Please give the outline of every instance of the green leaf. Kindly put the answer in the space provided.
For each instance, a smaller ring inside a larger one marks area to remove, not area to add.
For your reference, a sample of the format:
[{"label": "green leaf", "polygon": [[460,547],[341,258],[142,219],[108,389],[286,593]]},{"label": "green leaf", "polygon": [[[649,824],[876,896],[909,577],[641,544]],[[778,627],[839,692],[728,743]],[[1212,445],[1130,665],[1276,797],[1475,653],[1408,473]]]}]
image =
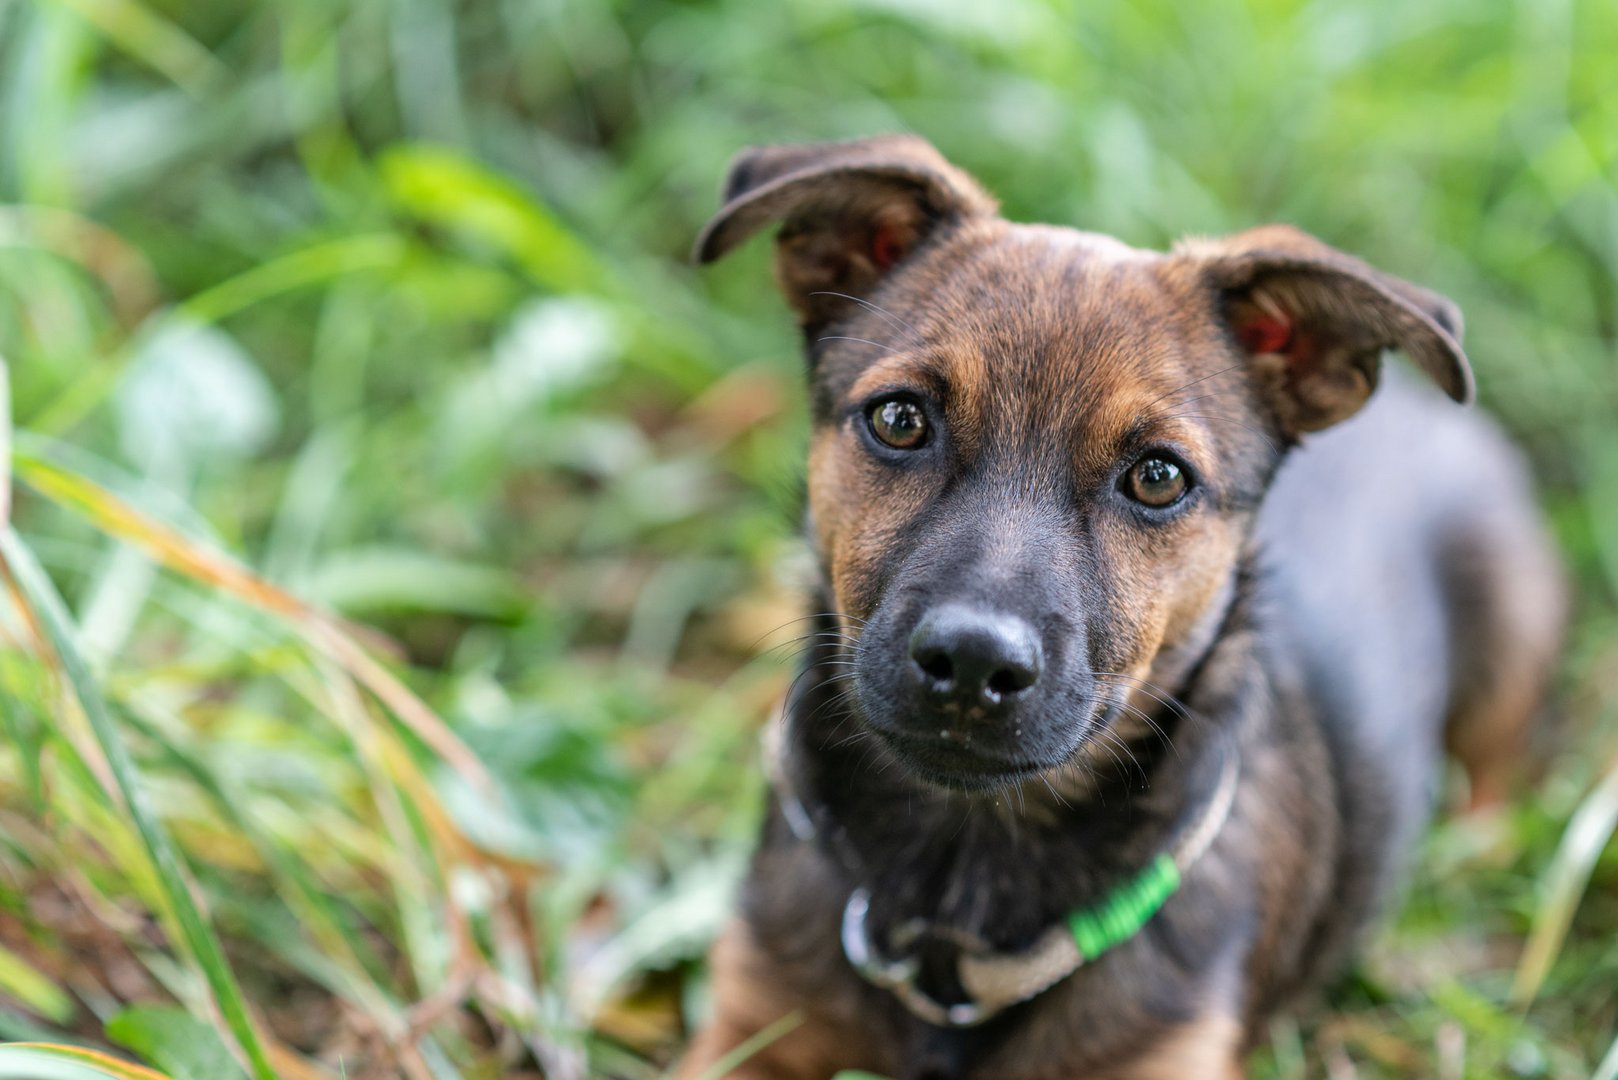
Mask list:
[{"label": "green leaf", "polygon": [[61,988],[23,959],[0,945],[0,990],[12,996],[30,1009],[49,1020],[65,1024],[72,1015],[74,1006],[71,998]]},{"label": "green leaf", "polygon": [[402,211],[508,255],[539,285],[560,292],[605,289],[610,277],[588,246],[516,183],[449,149],[425,145],[391,147],[381,158],[380,168],[389,195]]},{"label": "green leaf", "polygon": [[105,1030],[109,1038],[156,1065],[177,1080],[239,1080],[245,1075],[212,1025],[175,1006],[137,1006],[124,1009],[107,1022]]}]

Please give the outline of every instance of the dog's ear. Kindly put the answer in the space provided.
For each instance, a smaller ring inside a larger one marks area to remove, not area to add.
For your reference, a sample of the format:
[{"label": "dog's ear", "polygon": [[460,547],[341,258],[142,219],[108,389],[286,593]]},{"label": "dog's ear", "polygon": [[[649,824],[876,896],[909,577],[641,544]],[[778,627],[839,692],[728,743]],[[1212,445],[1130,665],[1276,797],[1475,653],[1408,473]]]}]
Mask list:
[{"label": "dog's ear", "polygon": [[1362,406],[1376,386],[1383,349],[1400,348],[1455,401],[1469,402],[1473,391],[1471,371],[1459,342],[1462,324],[1459,309],[1445,297],[1385,274],[1291,226],[1271,225],[1216,239],[1182,242],[1174,251],[1197,262],[1204,281],[1214,290],[1237,347],[1246,353],[1283,430],[1292,435],[1317,430],[1349,417]]},{"label": "dog's ear", "polygon": [[724,204],[697,239],[693,256],[700,264],[715,261],[771,222],[783,222],[777,239],[776,272],[778,283],[806,330],[813,332],[845,312],[853,297],[864,298],[937,227],[966,218],[993,214],[997,205],[974,180],[951,164],[926,141],[913,135],[890,135],[849,142],[756,147],[742,150],[731,163],[723,191]]}]

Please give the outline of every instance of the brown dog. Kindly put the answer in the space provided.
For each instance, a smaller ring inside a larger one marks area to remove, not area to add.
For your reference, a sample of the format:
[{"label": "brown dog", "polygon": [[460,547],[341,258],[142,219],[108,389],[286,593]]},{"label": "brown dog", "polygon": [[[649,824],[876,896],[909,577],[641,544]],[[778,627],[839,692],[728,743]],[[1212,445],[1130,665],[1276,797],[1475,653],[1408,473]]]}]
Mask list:
[{"label": "brown dog", "polygon": [[1518,457],[1492,426],[1397,371],[1367,410],[1385,349],[1401,349],[1448,397],[1465,402],[1472,388],[1452,304],[1282,225],[1147,253],[1092,233],[1004,221],[988,194],[919,138],[899,137],[744,151],[732,165],[722,209],[697,244],[705,263],[776,221],[778,281],[806,331],[814,424],[809,465],[809,530],[824,578],[806,668],[786,709],[771,810],[738,917],[713,952],[714,1020],[695,1040],[682,1076],[701,1076],[743,1042],[792,1013],[801,1022],[725,1075],[811,1079],[852,1067],[908,1079],[1232,1078],[1271,1014],[1340,968],[1426,818],[1444,740],[1468,770],[1477,802],[1497,797],[1509,780],[1555,656],[1563,608],[1559,576]]}]

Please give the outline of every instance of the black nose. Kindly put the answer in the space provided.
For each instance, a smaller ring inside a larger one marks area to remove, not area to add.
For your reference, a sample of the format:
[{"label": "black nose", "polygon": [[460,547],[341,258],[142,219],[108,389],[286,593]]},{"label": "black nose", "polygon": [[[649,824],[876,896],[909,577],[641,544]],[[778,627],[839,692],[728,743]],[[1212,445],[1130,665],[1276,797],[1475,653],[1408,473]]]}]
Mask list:
[{"label": "black nose", "polygon": [[995,708],[1011,702],[1034,686],[1040,674],[1042,656],[1038,634],[1027,622],[1012,616],[952,604],[933,608],[923,616],[909,642],[914,673],[933,696],[967,705]]}]

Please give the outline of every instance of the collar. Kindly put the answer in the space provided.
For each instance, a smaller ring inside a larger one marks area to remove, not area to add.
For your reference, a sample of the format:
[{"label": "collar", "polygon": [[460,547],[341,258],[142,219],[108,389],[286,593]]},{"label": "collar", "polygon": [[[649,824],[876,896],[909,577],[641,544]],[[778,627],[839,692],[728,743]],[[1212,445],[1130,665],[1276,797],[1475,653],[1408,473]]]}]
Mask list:
[{"label": "collar", "polygon": [[[1218,783],[1200,811],[1181,829],[1174,842],[1139,872],[1095,904],[1076,910],[1048,929],[1025,950],[998,953],[976,936],[957,932],[946,935],[958,945],[957,979],[968,1000],[953,1004],[939,1003],[919,987],[920,958],[903,952],[930,929],[925,920],[911,920],[894,931],[891,944],[902,953],[896,958],[884,957],[872,941],[865,925],[871,898],[868,888],[855,888],[844,908],[840,941],[849,963],[866,981],[890,991],[917,1018],[936,1027],[974,1027],[1011,1007],[1040,995],[1110,949],[1133,939],[1175,894],[1188,870],[1209,848],[1230,815],[1238,784],[1241,757],[1233,744],[1226,744]],[[816,823],[790,784],[782,758],[778,723],[766,727],[765,759],[786,823],[797,839],[807,842],[817,839]]]}]

